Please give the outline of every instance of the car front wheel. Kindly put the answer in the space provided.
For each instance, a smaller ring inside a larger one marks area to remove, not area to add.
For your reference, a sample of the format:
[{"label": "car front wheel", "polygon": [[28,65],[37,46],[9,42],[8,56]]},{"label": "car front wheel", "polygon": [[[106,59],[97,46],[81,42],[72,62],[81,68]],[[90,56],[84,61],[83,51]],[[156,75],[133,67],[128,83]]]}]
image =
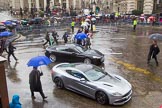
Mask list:
[{"label": "car front wheel", "polygon": [[89,64],[91,64],[91,60],[88,58],[87,57],[84,61],[84,63]]},{"label": "car front wheel", "polygon": [[49,57],[52,62],[56,62],[56,56],[52,54],[51,53],[50,57]]},{"label": "car front wheel", "polygon": [[98,103],[103,105],[108,103],[108,98],[106,94],[104,92],[100,91],[96,93],[96,99]]},{"label": "car front wheel", "polygon": [[63,89],[64,88],[64,84],[62,80],[59,78],[55,78],[54,81],[56,85],[57,88]]}]

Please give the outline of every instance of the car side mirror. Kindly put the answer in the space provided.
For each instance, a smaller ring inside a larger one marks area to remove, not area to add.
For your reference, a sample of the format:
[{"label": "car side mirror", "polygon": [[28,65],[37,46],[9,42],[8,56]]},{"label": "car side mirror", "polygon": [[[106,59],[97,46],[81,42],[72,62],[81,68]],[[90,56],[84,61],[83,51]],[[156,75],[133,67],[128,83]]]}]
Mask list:
[{"label": "car side mirror", "polygon": [[82,82],[86,82],[86,79],[85,78],[81,78],[80,81]]}]

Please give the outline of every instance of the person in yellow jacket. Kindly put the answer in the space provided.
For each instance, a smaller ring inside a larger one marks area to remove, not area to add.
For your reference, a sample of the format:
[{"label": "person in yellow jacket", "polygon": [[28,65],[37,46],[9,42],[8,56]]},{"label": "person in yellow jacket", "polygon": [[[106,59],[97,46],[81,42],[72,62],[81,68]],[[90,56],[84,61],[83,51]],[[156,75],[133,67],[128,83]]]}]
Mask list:
[{"label": "person in yellow jacket", "polygon": [[75,21],[72,21],[71,24],[72,33],[74,33],[74,31]]},{"label": "person in yellow jacket", "polygon": [[136,17],[133,21],[133,29],[135,32],[137,24],[137,20]]}]

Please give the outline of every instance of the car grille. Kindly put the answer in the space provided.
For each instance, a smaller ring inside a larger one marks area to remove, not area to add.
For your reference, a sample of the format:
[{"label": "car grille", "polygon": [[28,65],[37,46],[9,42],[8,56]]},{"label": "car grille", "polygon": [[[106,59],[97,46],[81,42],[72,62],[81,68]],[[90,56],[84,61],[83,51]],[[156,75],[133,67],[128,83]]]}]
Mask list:
[{"label": "car grille", "polygon": [[131,89],[130,91],[121,97],[121,99],[116,99],[113,104],[116,105],[121,105],[127,102],[131,99],[132,91]]},{"label": "car grille", "polygon": [[129,96],[132,91],[131,89],[129,92],[122,96],[122,97],[126,97]]},{"label": "car grille", "polygon": [[123,104],[127,102],[131,99],[132,90],[131,90],[123,96],[122,97],[121,99],[115,101],[114,104],[119,104],[117,105]]},{"label": "car grille", "polygon": [[115,102],[116,103],[121,103],[128,100],[126,99],[128,98],[124,98],[120,100]]}]

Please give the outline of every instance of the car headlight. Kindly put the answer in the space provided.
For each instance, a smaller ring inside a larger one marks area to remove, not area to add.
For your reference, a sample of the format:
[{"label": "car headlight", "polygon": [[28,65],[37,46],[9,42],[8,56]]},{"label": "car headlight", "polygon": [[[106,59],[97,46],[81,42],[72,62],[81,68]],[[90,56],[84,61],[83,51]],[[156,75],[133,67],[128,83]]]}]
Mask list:
[{"label": "car headlight", "polygon": [[98,59],[100,59],[102,57],[94,56],[93,57],[93,58]]},{"label": "car headlight", "polygon": [[121,96],[123,95],[117,92],[116,92],[111,94],[114,96]]}]

